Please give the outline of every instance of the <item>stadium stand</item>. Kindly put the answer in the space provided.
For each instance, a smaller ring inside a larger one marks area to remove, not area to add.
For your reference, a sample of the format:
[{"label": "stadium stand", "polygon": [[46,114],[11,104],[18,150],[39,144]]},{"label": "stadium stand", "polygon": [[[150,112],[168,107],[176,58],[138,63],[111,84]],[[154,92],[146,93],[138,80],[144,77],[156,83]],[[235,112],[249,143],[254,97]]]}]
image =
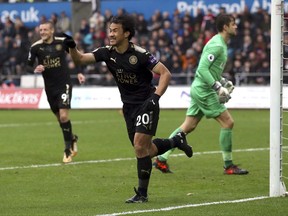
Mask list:
[{"label": "stadium stand", "polygon": [[[173,74],[172,85],[190,85],[193,79],[194,73],[201,55],[202,48],[207,42],[216,32],[214,25],[215,17],[218,15],[210,12],[204,15],[199,9],[197,16],[193,17],[188,13],[181,15],[176,9],[172,15],[165,11],[156,10],[152,16],[148,19],[144,18],[143,14],[134,13],[137,24],[137,35],[132,41],[139,44],[149,50],[169,68]],[[251,13],[246,9],[242,13],[234,14],[238,25],[238,36],[231,40],[229,46],[229,59],[224,73],[227,78],[232,80],[237,85],[268,85],[270,78],[270,16],[267,11],[260,9],[255,13]],[[21,82],[21,75],[25,75],[29,74],[26,68],[26,61],[30,45],[38,39],[38,27],[30,29],[22,24],[24,23],[19,18],[12,22],[9,17],[6,17],[5,22],[0,22],[0,77],[1,85],[6,82],[14,83],[10,86],[20,86]],[[113,15],[111,11],[105,10],[102,15],[99,11],[95,11],[89,19],[83,18],[79,25],[79,30],[75,32],[71,32],[70,21],[64,13],[58,14],[53,13],[50,17],[41,17],[42,20],[50,19],[54,21],[57,30],[56,34],[64,32],[71,33],[75,39],[79,49],[86,52],[94,49],[94,48],[108,44],[107,35],[107,27],[109,20]],[[86,85],[97,85],[110,86],[115,84],[105,65],[101,64],[97,64],[93,66],[80,67],[76,67],[68,55],[69,67],[74,78],[74,84],[77,85],[76,74],[79,72],[86,74],[88,78]],[[126,13],[125,9],[119,8],[116,13]],[[226,13],[223,8],[219,13]],[[288,65],[288,61],[283,65]]]}]

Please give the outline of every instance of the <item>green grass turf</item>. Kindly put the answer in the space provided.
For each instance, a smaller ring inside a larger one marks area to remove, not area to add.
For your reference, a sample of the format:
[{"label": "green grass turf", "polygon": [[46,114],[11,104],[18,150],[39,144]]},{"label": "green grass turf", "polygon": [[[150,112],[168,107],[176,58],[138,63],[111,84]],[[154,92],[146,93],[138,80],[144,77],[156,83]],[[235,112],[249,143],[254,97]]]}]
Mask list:
[{"label": "green grass turf", "polygon": [[[177,215],[218,216],[268,215],[279,216],[287,215],[288,209],[288,198],[270,198],[240,203],[218,203],[224,201],[269,196],[269,128],[269,110],[231,110],[235,123],[233,135],[234,162],[249,170],[250,174],[246,176],[227,176],[223,175],[222,161],[218,143],[219,125],[213,120],[203,119],[198,128],[188,136],[188,141],[193,147],[195,154],[191,159],[187,158],[177,149],[168,161],[174,174],[163,174],[159,171],[154,169],[151,176],[149,191],[149,202],[144,204],[124,204],[125,200],[135,194],[132,187],[137,186],[136,162],[133,150],[127,136],[123,117],[118,110],[71,110],[70,115],[73,125],[74,132],[79,135],[79,154],[74,159],[75,164],[69,165],[62,165],[63,147],[62,135],[55,118],[49,110],[1,110],[0,131],[1,129],[0,150],[0,216],[7,216],[73,216],[92,216],[103,214],[120,213],[127,216],[129,212],[134,215]],[[168,137],[171,132],[182,123],[185,117],[185,110],[162,110],[158,128],[157,137]],[[167,211],[149,212],[153,209],[181,206],[196,205]],[[244,151],[247,149],[256,149],[253,151]]]}]

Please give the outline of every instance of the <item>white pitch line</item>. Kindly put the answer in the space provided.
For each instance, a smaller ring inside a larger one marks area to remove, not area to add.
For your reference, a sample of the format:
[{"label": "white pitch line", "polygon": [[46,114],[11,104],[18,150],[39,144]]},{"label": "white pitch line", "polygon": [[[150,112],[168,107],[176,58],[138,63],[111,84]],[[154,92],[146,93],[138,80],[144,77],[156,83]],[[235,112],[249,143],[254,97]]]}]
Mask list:
[{"label": "white pitch line", "polygon": [[133,160],[136,158],[116,158],[116,159],[98,160],[82,161],[76,162],[72,162],[68,164],[59,163],[51,164],[47,164],[33,165],[23,166],[5,167],[0,167],[0,171],[9,170],[22,169],[39,168],[52,167],[65,166],[74,165],[83,164],[100,163],[114,162],[119,161],[124,161]]},{"label": "white pitch line", "polygon": [[[35,123],[37,122],[31,123],[14,123],[0,124],[0,128],[7,128],[24,127],[22,126],[27,127],[33,127],[44,126],[42,125],[46,126],[50,126],[53,125],[51,126],[57,125],[57,124],[56,120],[55,122],[43,122]],[[89,121],[73,121],[73,124],[93,124],[97,122],[100,122],[98,121],[91,120]]]},{"label": "white pitch line", "polygon": [[165,211],[169,211],[179,209],[188,208],[205,206],[218,205],[224,204],[239,203],[247,202],[252,201],[265,199],[270,198],[267,196],[261,196],[259,197],[247,198],[235,200],[222,201],[212,202],[203,203],[195,204],[190,204],[178,206],[172,206],[163,208],[155,209],[138,210],[132,211],[123,212],[106,214],[101,214],[95,216],[110,216],[127,215],[143,213],[160,212]]},{"label": "white pitch line", "polygon": [[[96,160],[82,161],[74,162],[67,164],[60,163],[48,164],[31,165],[23,166],[4,167],[0,167],[0,171],[10,170],[23,169],[41,168],[52,167],[57,167],[65,165],[65,166],[70,165],[88,164],[101,163],[116,162],[120,161],[124,161],[135,160],[135,158],[116,158],[116,159]],[[240,149],[232,151],[234,152],[247,152],[262,151],[266,151],[270,149],[268,148],[251,148],[249,149]],[[219,154],[222,152],[220,151],[208,151],[206,152],[195,152],[193,156],[211,154]],[[174,157],[185,156],[185,154],[172,154],[171,157]]]}]

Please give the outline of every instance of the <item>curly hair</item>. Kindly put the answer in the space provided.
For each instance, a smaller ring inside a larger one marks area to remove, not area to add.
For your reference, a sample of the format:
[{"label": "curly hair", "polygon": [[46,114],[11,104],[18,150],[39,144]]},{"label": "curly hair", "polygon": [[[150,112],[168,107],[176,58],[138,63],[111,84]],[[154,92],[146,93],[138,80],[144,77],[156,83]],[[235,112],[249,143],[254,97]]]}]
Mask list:
[{"label": "curly hair", "polygon": [[131,38],[135,35],[135,20],[133,16],[128,14],[122,14],[124,15],[120,15],[112,17],[111,21],[109,22],[117,24],[121,24],[124,31],[125,32],[130,32],[130,34],[128,38],[130,42]]}]

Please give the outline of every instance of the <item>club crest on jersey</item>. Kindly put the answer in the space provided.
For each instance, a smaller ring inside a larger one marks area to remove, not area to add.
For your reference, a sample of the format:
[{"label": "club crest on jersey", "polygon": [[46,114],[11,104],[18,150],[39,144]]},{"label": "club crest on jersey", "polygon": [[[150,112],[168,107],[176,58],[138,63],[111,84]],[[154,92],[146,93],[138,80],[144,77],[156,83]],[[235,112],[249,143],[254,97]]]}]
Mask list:
[{"label": "club crest on jersey", "polygon": [[62,50],[62,45],[61,44],[57,44],[55,48],[56,48],[57,52],[58,51]]},{"label": "club crest on jersey", "polygon": [[137,57],[133,55],[131,57],[130,55],[129,62],[130,64],[135,65],[138,61]]},{"label": "club crest on jersey", "polygon": [[214,61],[215,58],[213,54],[209,54],[208,56],[208,60],[211,62]]}]

